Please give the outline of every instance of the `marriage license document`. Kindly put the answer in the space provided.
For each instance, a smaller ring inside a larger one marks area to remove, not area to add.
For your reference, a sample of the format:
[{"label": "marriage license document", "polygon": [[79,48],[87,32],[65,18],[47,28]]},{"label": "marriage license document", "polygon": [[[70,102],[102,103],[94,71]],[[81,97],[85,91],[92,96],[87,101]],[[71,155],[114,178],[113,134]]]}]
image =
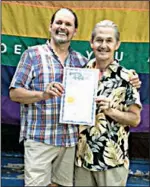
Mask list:
[{"label": "marriage license document", "polygon": [[97,92],[98,81],[98,77],[99,71],[96,69],[76,68],[66,67],[64,68],[63,85],[65,90],[63,95],[61,99],[61,103],[60,116],[59,122],[62,123],[71,124],[84,125],[88,125],[93,126],[95,123],[95,116],[96,104],[95,99]]}]

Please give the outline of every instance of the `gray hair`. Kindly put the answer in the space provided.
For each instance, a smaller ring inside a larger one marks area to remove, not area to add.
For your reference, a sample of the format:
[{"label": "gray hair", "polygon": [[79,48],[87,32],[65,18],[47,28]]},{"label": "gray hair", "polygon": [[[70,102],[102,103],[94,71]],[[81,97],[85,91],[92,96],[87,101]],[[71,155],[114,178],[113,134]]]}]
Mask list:
[{"label": "gray hair", "polygon": [[92,32],[91,39],[91,41],[93,41],[95,37],[96,33],[96,29],[99,27],[109,27],[114,29],[115,33],[115,35],[117,42],[120,41],[120,33],[118,29],[118,27],[113,21],[109,20],[105,20],[98,22],[95,26]]}]

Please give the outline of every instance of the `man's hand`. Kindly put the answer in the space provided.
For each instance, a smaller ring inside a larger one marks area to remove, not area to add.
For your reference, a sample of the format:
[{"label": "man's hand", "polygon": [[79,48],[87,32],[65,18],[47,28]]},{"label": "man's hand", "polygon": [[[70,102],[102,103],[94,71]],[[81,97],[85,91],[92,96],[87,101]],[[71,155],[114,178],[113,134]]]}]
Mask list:
[{"label": "man's hand", "polygon": [[48,99],[56,96],[57,97],[61,97],[64,92],[64,89],[61,83],[57,82],[52,82],[48,84],[45,91],[43,92],[43,96],[46,101]]},{"label": "man's hand", "polygon": [[132,70],[130,70],[132,75],[130,78],[130,82],[132,85],[134,87],[138,89],[141,87],[141,82],[138,75],[135,71],[135,70],[130,69]]},{"label": "man's hand", "polygon": [[104,96],[99,96],[95,98],[96,103],[97,103],[102,111],[108,110],[110,107],[110,99]]}]

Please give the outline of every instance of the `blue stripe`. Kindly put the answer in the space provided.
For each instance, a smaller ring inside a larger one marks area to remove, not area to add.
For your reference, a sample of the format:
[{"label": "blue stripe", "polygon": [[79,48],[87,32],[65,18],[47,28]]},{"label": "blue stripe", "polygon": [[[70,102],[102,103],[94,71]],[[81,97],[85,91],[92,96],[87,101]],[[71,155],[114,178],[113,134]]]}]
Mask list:
[{"label": "blue stripe", "polygon": [[16,68],[17,67],[11,66],[9,66],[1,65],[1,94],[4,96],[9,96],[9,89],[10,83],[15,72]]}]

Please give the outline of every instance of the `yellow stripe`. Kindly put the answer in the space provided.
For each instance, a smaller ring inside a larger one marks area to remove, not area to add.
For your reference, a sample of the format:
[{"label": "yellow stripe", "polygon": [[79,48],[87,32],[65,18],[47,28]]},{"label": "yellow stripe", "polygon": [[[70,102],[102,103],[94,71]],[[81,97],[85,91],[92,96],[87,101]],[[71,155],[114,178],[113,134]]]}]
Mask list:
[{"label": "yellow stripe", "polygon": [[[119,26],[121,33],[121,40],[124,42],[149,42],[149,12],[147,11],[120,10],[106,9],[73,9],[76,13],[78,17],[79,21],[79,26],[78,33],[74,39],[75,40],[89,40],[91,32],[95,24],[99,21],[105,19],[109,19],[114,21]],[[56,8],[47,7],[40,7],[28,6],[17,4],[6,3],[2,3],[2,33],[9,35],[22,36],[42,38],[48,38],[49,36],[48,28],[50,19],[53,13],[55,12]]]}]

